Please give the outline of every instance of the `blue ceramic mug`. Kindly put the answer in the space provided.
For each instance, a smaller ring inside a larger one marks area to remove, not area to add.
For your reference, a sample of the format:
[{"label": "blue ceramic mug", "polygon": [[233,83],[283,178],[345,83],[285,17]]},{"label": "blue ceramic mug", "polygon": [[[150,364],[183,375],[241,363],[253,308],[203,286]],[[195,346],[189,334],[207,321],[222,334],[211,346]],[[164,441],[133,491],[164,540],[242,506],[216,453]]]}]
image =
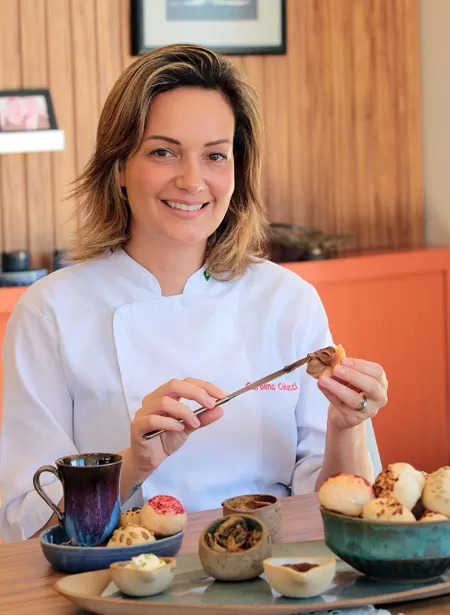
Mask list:
[{"label": "blue ceramic mug", "polygon": [[[120,476],[123,460],[122,455],[103,453],[89,453],[60,458],[55,463],[56,467],[51,465],[42,466],[35,473],[33,477],[33,484],[36,491],[51,508],[55,513],[61,526],[64,530],[73,545],[85,547],[101,545],[108,539],[120,521]],[[63,513],[44,491],[40,483],[40,477],[43,472],[51,472],[63,483],[64,511]]]}]

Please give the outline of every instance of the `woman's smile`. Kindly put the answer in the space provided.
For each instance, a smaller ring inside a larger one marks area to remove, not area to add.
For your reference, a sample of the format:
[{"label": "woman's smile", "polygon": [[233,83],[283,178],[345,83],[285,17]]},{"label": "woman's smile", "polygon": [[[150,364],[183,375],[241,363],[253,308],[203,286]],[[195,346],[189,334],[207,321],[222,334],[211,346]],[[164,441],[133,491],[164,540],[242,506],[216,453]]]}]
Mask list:
[{"label": "woman's smile", "polygon": [[202,215],[206,209],[211,204],[208,202],[188,202],[181,200],[165,200],[161,199],[162,203],[167,207],[176,215],[185,219],[190,219],[198,217]]}]

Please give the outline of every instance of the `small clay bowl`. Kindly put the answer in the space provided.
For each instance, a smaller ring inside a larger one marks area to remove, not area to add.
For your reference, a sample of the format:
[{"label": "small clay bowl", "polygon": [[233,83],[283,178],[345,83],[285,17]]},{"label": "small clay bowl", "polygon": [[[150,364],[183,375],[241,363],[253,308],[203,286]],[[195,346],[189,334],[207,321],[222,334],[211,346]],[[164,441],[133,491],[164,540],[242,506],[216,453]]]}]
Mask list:
[{"label": "small clay bowl", "polygon": [[[249,515],[239,514],[233,514],[217,519],[207,526],[201,533],[199,541],[199,555],[202,566],[207,574],[220,581],[244,581],[258,577],[264,570],[263,561],[271,556],[272,550],[272,542],[267,527],[260,521]],[[248,549],[236,552],[220,552],[211,548],[205,538],[206,534],[212,534],[221,523],[236,516],[247,520],[249,527],[261,530],[261,537],[255,545]]]},{"label": "small clay bowl", "polygon": [[282,505],[280,500],[275,496],[268,494],[251,494],[249,495],[241,495],[230,498],[222,502],[223,515],[238,514],[245,514],[250,515],[263,522],[267,528],[273,541],[280,531],[282,520]]},{"label": "small clay bowl", "polygon": [[[263,562],[265,575],[272,587],[282,595],[291,598],[309,598],[321,595],[329,588],[336,572],[336,559],[332,557],[280,557],[278,558],[269,558]],[[298,563],[315,564],[315,567],[305,571],[298,571],[285,565],[300,564]]]},{"label": "small clay bowl", "polygon": [[163,592],[169,587],[173,580],[175,572],[176,564],[175,558],[167,557],[160,557],[164,564],[153,571],[127,567],[131,560],[112,563],[110,567],[112,579],[120,591],[125,594],[136,597],[142,597],[155,595]]}]

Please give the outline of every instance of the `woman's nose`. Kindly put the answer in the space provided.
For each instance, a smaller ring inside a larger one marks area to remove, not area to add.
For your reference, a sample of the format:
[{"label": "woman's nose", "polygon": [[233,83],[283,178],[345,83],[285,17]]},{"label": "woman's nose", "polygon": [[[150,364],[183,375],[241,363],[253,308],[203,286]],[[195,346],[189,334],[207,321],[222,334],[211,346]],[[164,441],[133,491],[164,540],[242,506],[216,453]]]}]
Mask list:
[{"label": "woman's nose", "polygon": [[196,162],[186,160],[183,163],[179,174],[176,179],[176,184],[177,188],[183,189],[193,194],[197,193],[204,189],[205,185],[203,178],[201,165]]}]

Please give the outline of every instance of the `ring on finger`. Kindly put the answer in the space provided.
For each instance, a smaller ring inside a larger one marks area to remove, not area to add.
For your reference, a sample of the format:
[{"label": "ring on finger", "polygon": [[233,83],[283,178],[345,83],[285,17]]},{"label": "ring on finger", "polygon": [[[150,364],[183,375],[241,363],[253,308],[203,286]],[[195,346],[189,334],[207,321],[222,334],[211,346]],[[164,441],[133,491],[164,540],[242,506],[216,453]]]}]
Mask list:
[{"label": "ring on finger", "polygon": [[362,400],[360,404],[356,409],[358,411],[363,411],[367,408],[368,404],[368,399],[365,395],[361,393]]}]

